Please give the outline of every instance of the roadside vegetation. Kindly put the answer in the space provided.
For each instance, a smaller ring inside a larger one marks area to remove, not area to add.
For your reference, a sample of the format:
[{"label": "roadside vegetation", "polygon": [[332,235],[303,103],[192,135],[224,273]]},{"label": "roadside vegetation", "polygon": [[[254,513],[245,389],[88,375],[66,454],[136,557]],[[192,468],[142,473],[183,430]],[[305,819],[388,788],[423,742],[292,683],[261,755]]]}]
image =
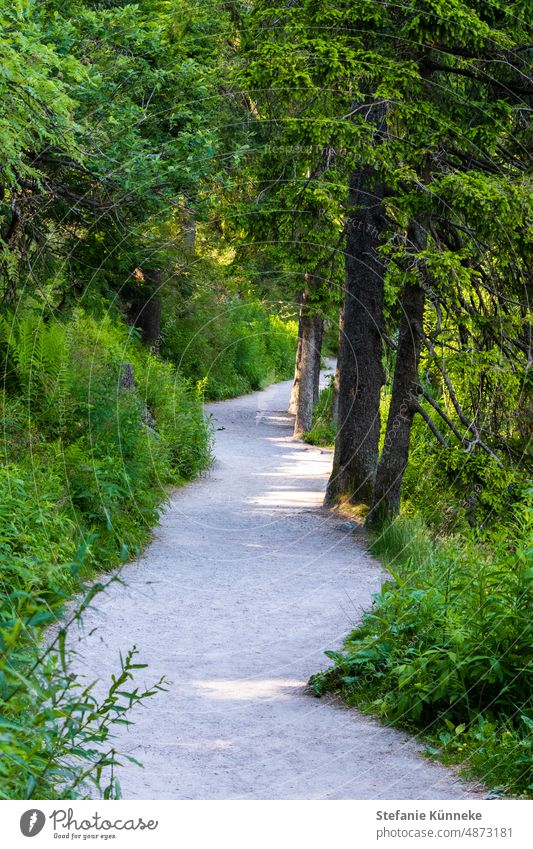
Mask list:
[{"label": "roadside vegetation", "polygon": [[[218,0],[0,0],[0,348],[2,436],[0,485],[0,794],[7,798],[84,794],[91,780],[109,797],[120,793],[111,738],[113,722],[127,721],[127,706],[165,686],[162,681],[142,694],[130,680],[138,667],[136,654],[123,655],[120,682],[101,703],[70,674],[63,627],[50,651],[40,649],[42,628],[54,622],[75,592],[88,604],[101,585],[86,585],[136,554],[148,540],[169,489],[199,475],[211,461],[211,432],[201,404],[262,388],[273,380],[295,376],[290,404],[297,436],[335,448],[325,504],[364,518],[374,550],[392,575],[329,669],[312,679],[317,693],[333,689],[361,707],[427,736],[434,755],[463,762],[497,793],[531,794],[531,518],[532,421],[530,275],[531,239],[531,49],[527,5],[472,0],[380,2],[225,3]],[[324,349],[339,351],[336,379],[319,398],[320,357]]]},{"label": "roadside vegetation", "polygon": [[[106,695],[95,697],[92,683],[70,672],[67,632],[76,628],[83,610],[111,579],[105,574],[138,554],[149,539],[171,487],[181,485],[207,469],[211,461],[211,427],[203,411],[203,400],[231,397],[293,374],[296,326],[289,320],[295,308],[271,305],[217,255],[205,224],[237,161],[238,151],[224,164],[229,147],[222,128],[232,111],[219,87],[223,56],[207,46],[229,26],[226,14],[214,16],[207,3],[62,2],[25,0],[17,4],[0,3],[0,87],[4,107],[0,130],[2,153],[0,185],[0,348],[2,439],[0,490],[0,798],[74,798],[92,792],[112,798],[120,794],[111,732],[116,723],[127,722],[129,707],[164,688],[163,681],[144,691],[132,680],[144,667],[133,646],[117,646],[117,673]],[[65,607],[75,593],[78,606]]]},{"label": "roadside vegetation", "polygon": [[[222,303],[206,303],[203,316],[211,320],[207,340],[202,323],[196,326],[194,336],[184,320],[183,344],[197,369],[191,375],[150,351],[118,315],[98,315],[76,310],[65,318],[44,320],[41,312],[28,306],[22,315],[5,314],[0,325],[0,352],[3,370],[2,417],[2,466],[0,470],[0,593],[1,603],[0,718],[0,795],[5,798],[72,798],[86,793],[91,782],[107,797],[121,794],[116,769],[121,760],[112,749],[113,725],[125,721],[130,706],[163,688],[163,681],[143,693],[131,682],[140,666],[133,647],[117,647],[117,679],[104,699],[94,697],[89,682],[71,675],[64,648],[67,626],[46,651],[40,641],[42,628],[53,623],[74,592],[82,595],[78,610],[67,617],[68,628],[75,628],[80,614],[107,580],[95,578],[137,555],[149,540],[171,486],[181,485],[209,467],[211,457],[211,427],[202,410],[206,386],[214,398],[262,386],[293,368],[294,333],[257,303],[234,300],[237,320],[227,319]],[[207,367],[219,358],[233,364],[233,383],[218,384],[216,375],[229,373]],[[180,360],[180,350],[174,337],[173,356]],[[251,318],[243,325],[243,313]]]},{"label": "roadside vegetation", "polygon": [[[258,138],[264,141],[265,155],[256,166],[258,188],[251,229],[260,247],[267,231],[281,241],[280,252],[290,253],[290,269],[299,268],[301,299],[295,408],[297,432],[315,444],[334,445],[333,467],[324,503],[364,520],[374,550],[392,574],[340,652],[331,652],[332,667],[311,679],[316,693],[336,690],[354,704],[430,738],[433,754],[463,762],[494,792],[531,796],[532,667],[530,614],[533,590],[532,531],[530,236],[531,213],[530,170],[531,49],[524,7],[470,2],[296,4],[283,8],[261,0],[247,18],[245,85],[253,94]],[[338,368],[334,386],[317,397],[316,364],[321,348],[320,321],[339,325]],[[280,179],[267,181],[274,163]]]},{"label": "roadside vegetation", "polygon": [[[478,779],[492,794],[530,797],[533,789],[533,713],[531,708],[533,623],[530,615],[533,603],[533,492],[526,475],[509,470],[505,477],[500,469],[434,450],[421,420],[413,430],[410,463],[405,472],[401,515],[369,533],[370,551],[384,563],[390,575],[359,624],[347,637],[342,651],[326,651],[333,665],[312,677],[311,686],[317,696],[329,691],[338,692],[347,703],[419,735],[429,755],[462,767],[468,777]],[[332,389],[322,391],[311,430],[305,438],[313,444],[333,445],[336,429],[331,414]],[[346,501],[339,509],[352,515],[354,511]],[[366,514],[358,510],[359,521]]]}]

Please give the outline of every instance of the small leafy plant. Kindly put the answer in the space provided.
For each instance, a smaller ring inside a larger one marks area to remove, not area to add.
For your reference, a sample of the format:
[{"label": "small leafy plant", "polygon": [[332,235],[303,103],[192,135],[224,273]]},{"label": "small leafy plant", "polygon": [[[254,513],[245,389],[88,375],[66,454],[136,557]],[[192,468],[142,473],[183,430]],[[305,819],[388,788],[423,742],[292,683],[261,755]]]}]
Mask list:
[{"label": "small leafy plant", "polygon": [[137,671],[147,667],[137,661],[137,650],[133,646],[120,660],[120,668],[103,696],[95,696],[95,682],[88,682],[71,670],[71,654],[66,648],[68,634],[97,594],[106,588],[97,582],[87,590],[74,612],[43,649],[41,645],[42,626],[54,623],[58,613],[59,598],[52,607],[43,598],[19,591],[1,593],[0,647],[0,797],[6,799],[54,798],[73,799],[96,794],[106,799],[119,798],[121,793],[117,770],[124,758],[137,763],[132,757],[118,753],[113,743],[114,731],[118,725],[130,724],[129,713],[133,707],[165,689],[164,678],[145,690],[131,684]]},{"label": "small leafy plant", "polygon": [[313,412],[312,426],[311,430],[304,435],[304,441],[309,444],[331,446],[335,441],[336,425],[333,417],[333,413],[332,409],[334,392],[333,377],[331,377],[328,386],[321,391]]},{"label": "small leafy plant", "polygon": [[531,541],[533,511],[526,501],[504,533],[494,533],[484,544],[472,537],[440,541],[430,538],[420,518],[401,517],[374,538],[371,549],[386,562],[393,580],[386,581],[361,622],[348,636],[342,652],[327,652],[334,665],[310,680],[317,696],[328,690],[338,690],[350,703],[381,716],[385,721],[421,732],[431,743],[430,753],[466,763],[487,785],[500,787],[514,796],[531,795],[533,784],[531,768],[533,713],[531,697],[533,678],[532,637],[533,569]]}]

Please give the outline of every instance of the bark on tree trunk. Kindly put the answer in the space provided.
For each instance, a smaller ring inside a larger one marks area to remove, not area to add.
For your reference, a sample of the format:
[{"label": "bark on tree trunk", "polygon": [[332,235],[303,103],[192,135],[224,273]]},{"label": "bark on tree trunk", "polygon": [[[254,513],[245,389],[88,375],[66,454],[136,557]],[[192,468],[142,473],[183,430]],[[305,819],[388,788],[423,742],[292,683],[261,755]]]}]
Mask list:
[{"label": "bark on tree trunk", "polygon": [[190,211],[187,216],[183,224],[183,232],[185,244],[190,251],[194,253],[196,245],[197,226],[194,212]]},{"label": "bark on tree trunk", "polygon": [[[311,427],[313,405],[318,401],[319,389],[320,369],[324,322],[322,318],[312,313],[308,306],[310,292],[306,289],[302,295],[298,331],[298,340],[295,365],[295,372],[288,411],[296,416],[294,435],[300,435]],[[311,397],[311,406],[309,411],[309,401]]]},{"label": "bark on tree trunk", "polygon": [[313,408],[318,396],[318,390],[323,329],[323,319],[312,312],[308,305],[308,293],[304,293],[300,317],[301,327],[301,336],[299,340],[299,358],[297,364],[297,396],[295,406],[295,418],[294,435],[299,436],[311,429]]},{"label": "bark on tree trunk", "polygon": [[[121,367],[119,378],[119,389],[129,392],[135,392],[136,390],[133,365],[130,363],[123,363]],[[154,418],[147,405],[143,402],[143,420],[145,425],[152,430],[154,430],[156,426],[156,421]]]},{"label": "bark on tree trunk", "polygon": [[346,292],[344,310],[344,335],[339,357],[339,380],[338,425],[332,474],[329,479],[324,506],[333,506],[344,496],[354,503],[370,503],[377,465],[380,427],[380,389],[384,379],[382,363],[382,339],[384,276],[384,268],[377,252],[385,218],[383,203],[384,188],[371,168],[366,168],[351,174],[349,189],[350,213],[347,226],[346,257]]},{"label": "bark on tree trunk", "polygon": [[[298,337],[295,361],[295,371],[288,412],[295,415],[298,403],[298,398],[300,383],[300,368],[301,360],[302,338],[303,331],[302,304],[300,310],[298,326]],[[302,296],[302,302],[305,298],[305,292]]]},{"label": "bark on tree trunk", "polygon": [[336,367],[333,384],[332,415],[333,422],[337,423],[338,419],[339,394],[340,372],[340,368],[341,350],[343,342],[344,330],[344,304],[339,312],[339,331],[337,355]]},{"label": "bark on tree trunk", "polygon": [[[377,526],[392,518],[399,512],[403,475],[408,462],[411,427],[421,390],[418,376],[424,307],[424,289],[417,283],[410,282],[405,285],[401,303],[402,313],[391,400],[384,443],[379,461],[371,509],[366,521],[369,526]],[[425,234],[420,225],[412,223],[408,232],[409,237],[416,249],[422,250],[425,245]]]},{"label": "bark on tree trunk", "polygon": [[313,393],[313,406],[317,403],[320,390],[320,376],[321,356],[323,340],[324,324],[324,320],[316,316],[316,321],[314,355]]},{"label": "bark on tree trunk", "polygon": [[152,347],[157,347],[159,342],[161,329],[161,269],[147,269],[142,272],[144,280],[138,296],[134,297],[129,312],[130,322],[142,331],[142,339],[145,344]]}]

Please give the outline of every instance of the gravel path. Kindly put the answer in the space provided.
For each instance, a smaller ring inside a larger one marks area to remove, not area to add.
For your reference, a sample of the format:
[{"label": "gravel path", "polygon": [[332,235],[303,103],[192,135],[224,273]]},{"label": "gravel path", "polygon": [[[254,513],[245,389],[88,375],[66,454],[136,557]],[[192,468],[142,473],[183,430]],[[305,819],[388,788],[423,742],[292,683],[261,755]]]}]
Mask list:
[{"label": "gravel path", "polygon": [[144,763],[144,770],[126,763],[120,774],[125,799],[462,799],[477,795],[450,771],[423,758],[415,741],[329,699],[316,699],[303,691],[308,677],[328,664],[323,651],[338,646],[383,579],[382,569],[350,536],[350,526],[335,514],[322,511],[321,502],[331,463],[331,453],[291,439],[292,419],[286,412],[291,385],[287,381],[259,393],[207,406],[216,426],[216,464],[209,475],[175,492],[145,556],[122,570],[127,586],[113,585],[84,616],[86,637],[80,642],[78,668],[89,676],[104,677],[116,668],[118,652],[136,644],[150,668],[145,670],[147,684],[164,674],[173,682],[169,693],[158,695],[134,711],[135,725],[122,732],[117,746]]}]

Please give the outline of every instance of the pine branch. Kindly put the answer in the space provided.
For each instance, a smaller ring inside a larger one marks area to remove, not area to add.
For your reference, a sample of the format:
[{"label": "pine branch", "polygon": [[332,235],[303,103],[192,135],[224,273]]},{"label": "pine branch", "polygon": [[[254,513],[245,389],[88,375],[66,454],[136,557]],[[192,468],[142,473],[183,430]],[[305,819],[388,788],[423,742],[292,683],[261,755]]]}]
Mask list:
[{"label": "pine branch", "polygon": [[441,445],[446,448],[450,448],[448,443],[440,431],[436,426],[433,420],[420,404],[416,404],[415,410],[424,420],[427,424],[430,429]]}]

